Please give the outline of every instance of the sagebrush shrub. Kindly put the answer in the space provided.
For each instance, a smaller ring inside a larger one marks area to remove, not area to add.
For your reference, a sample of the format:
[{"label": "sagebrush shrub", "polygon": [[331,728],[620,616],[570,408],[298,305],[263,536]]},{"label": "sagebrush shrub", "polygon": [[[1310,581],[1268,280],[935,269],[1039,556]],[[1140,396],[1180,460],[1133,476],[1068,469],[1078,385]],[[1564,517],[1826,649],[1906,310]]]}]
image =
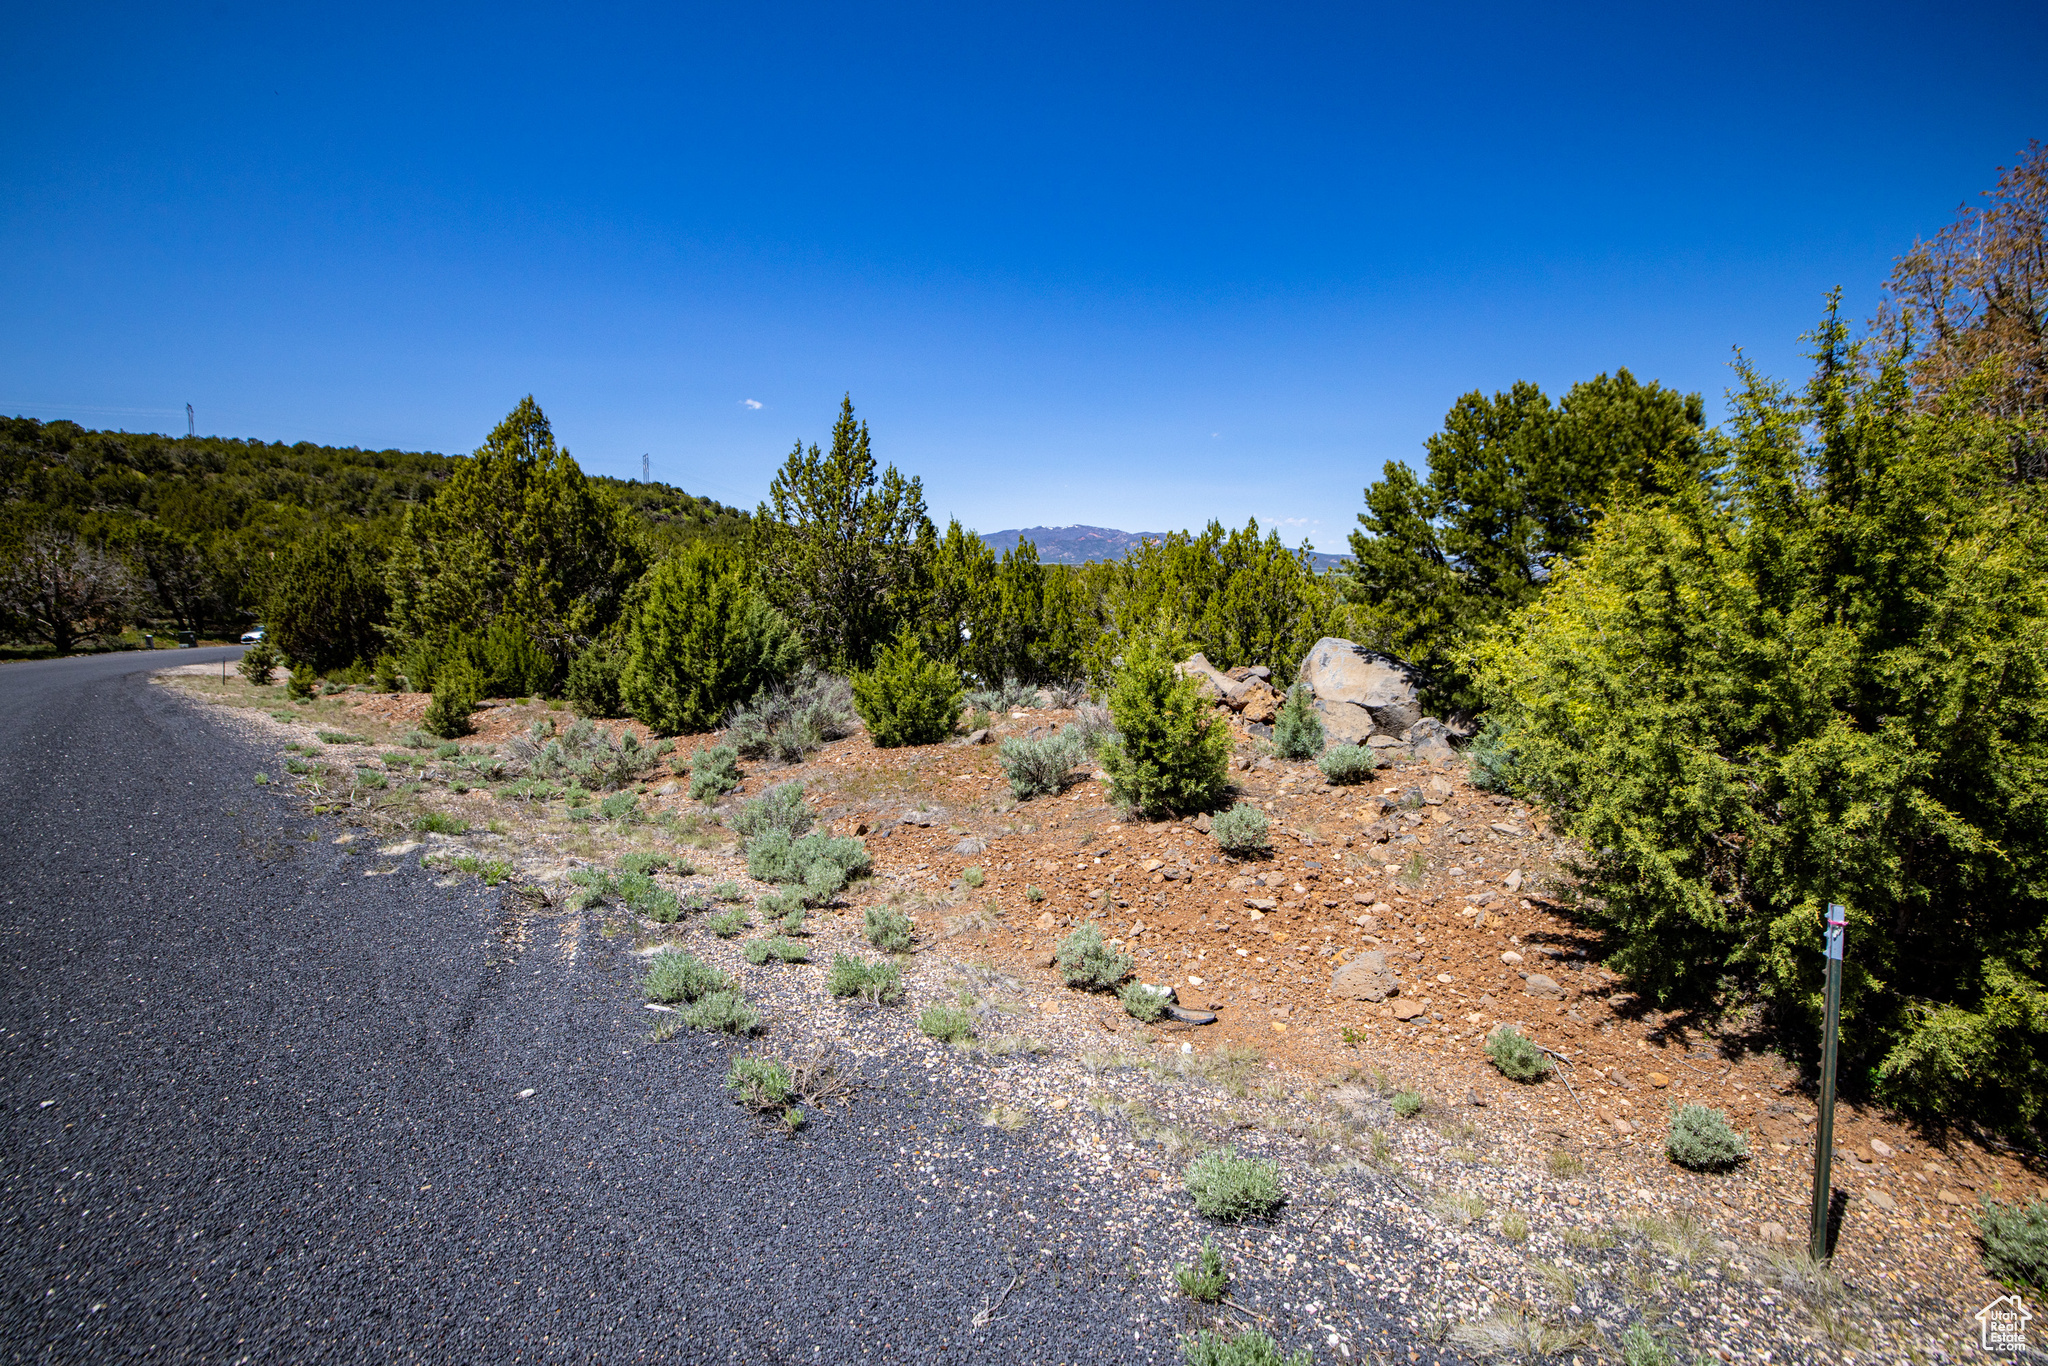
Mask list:
[{"label": "sagebrush shrub", "polygon": [[1382,762],[1370,748],[1360,745],[1337,745],[1323,751],[1317,761],[1318,770],[1332,783],[1343,785],[1355,784],[1369,779]]},{"label": "sagebrush shrub", "polygon": [[1176,1284],[1182,1293],[1201,1303],[1218,1303],[1228,1291],[1230,1281],[1222,1255],[1212,1238],[1205,1237],[1195,1265],[1182,1264],[1175,1268]]},{"label": "sagebrush shrub", "polygon": [[949,1044],[958,1044],[974,1037],[975,1031],[972,1018],[968,1011],[958,1007],[934,1006],[921,1013],[918,1023],[921,1031],[927,1036]]},{"label": "sagebrush shrub", "polygon": [[807,961],[807,950],[803,945],[793,940],[778,936],[750,941],[743,947],[743,955],[750,964],[757,966],[765,965],[772,960],[783,963]]},{"label": "sagebrush shrub", "polygon": [[820,672],[806,664],[789,684],[762,688],[750,701],[733,709],[726,719],[726,741],[747,758],[767,757],[792,764],[825,743],[852,733],[855,717],[850,683],[844,677]]},{"label": "sagebrush shrub", "polygon": [[1975,1216],[1988,1268],[2004,1283],[2048,1292],[2048,1202],[2036,1201],[2026,1206],[1996,1202],[1985,1196]]},{"label": "sagebrush shrub", "polygon": [[710,993],[679,1012],[685,1023],[694,1028],[743,1035],[756,1032],[760,1026],[760,1013],[736,991],[727,989]]},{"label": "sagebrush shrub", "polygon": [[871,946],[884,952],[897,953],[908,952],[913,944],[913,923],[900,909],[887,906],[868,907],[864,914],[863,932]]},{"label": "sagebrush shrub", "polygon": [[468,828],[465,822],[441,812],[429,812],[415,819],[412,825],[414,831],[422,833],[435,833],[451,835],[460,835],[466,833]]},{"label": "sagebrush shrub", "polygon": [[1079,736],[1070,726],[1043,738],[1010,737],[1002,741],[997,750],[998,762],[1009,782],[1012,795],[1020,801],[1039,795],[1058,793],[1067,772],[1082,760],[1085,752]]},{"label": "sagebrush shrub", "polygon": [[[781,831],[772,830],[754,837],[748,844],[748,871],[755,879],[789,888],[800,888],[804,902],[815,905],[827,902],[853,878],[867,872],[872,865],[865,843],[854,837],[834,837],[819,831],[794,840]],[[776,911],[786,914],[786,905]]]},{"label": "sagebrush shrub", "polygon": [[247,647],[237,664],[237,672],[253,686],[267,686],[271,684],[273,672],[278,665],[278,654],[275,648],[266,641],[259,641]]},{"label": "sagebrush shrub", "polygon": [[1083,923],[1062,940],[1055,953],[1055,964],[1067,986],[1103,990],[1113,989],[1130,974],[1135,962],[1131,957],[1109,947],[1095,923]]},{"label": "sagebrush shrub", "polygon": [[934,744],[948,737],[961,714],[963,690],[958,670],[948,663],[930,658],[908,633],[878,655],[873,668],[856,674],[852,681],[854,705],[877,747]]},{"label": "sagebrush shrub", "polygon": [[1037,706],[1041,701],[1038,687],[1022,683],[1014,676],[1004,678],[998,686],[969,692],[965,698],[967,705],[989,713],[1006,713],[1012,710]]},{"label": "sagebrush shrub", "polygon": [[701,749],[691,759],[689,769],[691,776],[689,794],[692,799],[702,802],[711,802],[740,786],[741,778],[738,763],[739,753],[730,743]]},{"label": "sagebrush shrub", "polygon": [[1529,1083],[1540,1080],[1550,1072],[1551,1064],[1539,1048],[1511,1025],[1501,1025],[1490,1034],[1485,1045],[1485,1054],[1500,1073],[1515,1081]]},{"label": "sagebrush shrub", "polygon": [[1397,1091],[1391,1098],[1390,1104],[1395,1113],[1402,1118],[1412,1118],[1421,1112],[1425,1104],[1424,1099],[1420,1093],[1412,1090]]},{"label": "sagebrush shrub", "polygon": [[1155,1023],[1165,1012],[1167,1002],[1165,991],[1134,980],[1123,985],[1118,991],[1119,1000],[1129,1015],[1142,1023]]},{"label": "sagebrush shrub", "polygon": [[1202,1154],[1189,1163],[1184,1172],[1184,1184],[1202,1215],[1221,1220],[1232,1221],[1265,1216],[1283,1200],[1277,1163],[1270,1160],[1238,1157],[1232,1148],[1226,1147]]},{"label": "sagebrush shrub", "polygon": [[736,835],[749,840],[772,831],[793,838],[811,829],[815,821],[815,812],[803,801],[804,785],[801,781],[790,781],[773,786],[760,796],[742,803],[724,822]]},{"label": "sagebrush shrub", "polygon": [[1292,1353],[1284,1352],[1274,1340],[1257,1329],[1247,1329],[1235,1335],[1227,1335],[1206,1328],[1179,1340],[1184,1366],[1313,1366],[1313,1352],[1305,1346]]},{"label": "sagebrush shrub", "polygon": [[1152,644],[1131,644],[1111,686],[1109,704],[1119,738],[1103,745],[1099,757],[1109,779],[1110,796],[1116,804],[1141,811],[1170,813],[1213,809],[1226,790],[1231,744],[1230,730],[1202,697],[1196,679],[1177,675],[1173,663]]},{"label": "sagebrush shrub", "polygon": [[857,997],[876,1003],[889,1003],[901,998],[902,992],[900,968],[893,962],[868,963],[849,955],[835,954],[828,972],[827,991],[833,997]]},{"label": "sagebrush shrub", "polygon": [[1281,758],[1296,759],[1314,758],[1321,753],[1325,742],[1325,732],[1319,715],[1314,707],[1312,690],[1304,683],[1296,683],[1289,691],[1275,718],[1272,738],[1275,751]]},{"label": "sagebrush shrub", "polygon": [[1722,1112],[1696,1103],[1688,1103],[1674,1108],[1667,1138],[1667,1152],[1675,1163],[1696,1170],[1721,1170],[1733,1165],[1748,1155],[1747,1139],[1731,1127]]},{"label": "sagebrush shrub", "polygon": [[1211,824],[1211,834],[1219,848],[1228,853],[1242,856],[1269,848],[1269,820],[1262,810],[1247,803],[1239,803],[1214,817]]},{"label": "sagebrush shrub", "polygon": [[670,949],[657,953],[650,958],[643,987],[648,1000],[666,1003],[687,1002],[729,987],[732,981],[727,975],[686,951]]},{"label": "sagebrush shrub", "polygon": [[722,939],[734,938],[746,929],[750,923],[743,911],[734,908],[706,918],[705,927]]}]

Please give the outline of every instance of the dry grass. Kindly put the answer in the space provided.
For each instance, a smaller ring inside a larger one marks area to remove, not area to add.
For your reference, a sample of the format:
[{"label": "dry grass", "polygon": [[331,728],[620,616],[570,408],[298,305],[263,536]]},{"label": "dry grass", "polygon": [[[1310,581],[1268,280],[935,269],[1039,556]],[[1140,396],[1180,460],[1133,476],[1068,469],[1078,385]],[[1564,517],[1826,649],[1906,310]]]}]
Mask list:
[{"label": "dry grass", "polygon": [[1586,1347],[1594,1339],[1591,1326],[1551,1323],[1520,1312],[1496,1311],[1481,1319],[1455,1325],[1448,1334],[1449,1342],[1481,1359],[1503,1361],[1535,1361]]}]

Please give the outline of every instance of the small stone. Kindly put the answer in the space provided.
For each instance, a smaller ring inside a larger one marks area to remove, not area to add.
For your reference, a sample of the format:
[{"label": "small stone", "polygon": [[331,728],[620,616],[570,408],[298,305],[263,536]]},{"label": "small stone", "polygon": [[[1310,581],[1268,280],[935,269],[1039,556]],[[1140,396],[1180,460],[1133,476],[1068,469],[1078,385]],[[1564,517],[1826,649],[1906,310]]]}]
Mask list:
[{"label": "small stone", "polygon": [[1359,954],[1333,972],[1330,988],[1331,994],[1343,998],[1382,1002],[1398,990],[1398,984],[1383,952],[1369,951]]},{"label": "small stone", "polygon": [[1759,1238],[1766,1243],[1782,1243],[1789,1240],[1789,1232],[1783,1224],[1774,1221],[1762,1223],[1759,1228]]},{"label": "small stone", "polygon": [[1650,1072],[1646,1079],[1649,1085],[1655,1088],[1662,1089],[1669,1086],[1672,1079],[1667,1075],[1660,1072]]},{"label": "small stone", "polygon": [[1454,979],[1453,975],[1449,973],[1439,973],[1436,979],[1439,983],[1448,984],[1452,983]]},{"label": "small stone", "polygon": [[1045,911],[1034,922],[1036,928],[1046,931],[1050,931],[1056,928],[1056,920],[1051,911]]},{"label": "small stone", "polygon": [[1500,956],[1500,961],[1509,966],[1519,966],[1524,960],[1522,955],[1511,950],[1503,952]]},{"label": "small stone", "polygon": [[1518,892],[1523,882],[1523,875],[1518,869],[1510,872],[1504,880],[1503,884],[1511,894]]},{"label": "small stone", "polygon": [[1870,1142],[1869,1146],[1874,1155],[1880,1158],[1888,1159],[1896,1155],[1895,1150],[1882,1140],[1873,1138]]},{"label": "small stone", "polygon": [[1262,913],[1272,912],[1277,906],[1277,902],[1269,898],[1251,898],[1246,900],[1246,905],[1252,910]]},{"label": "small stone", "polygon": [[1887,1192],[1876,1189],[1867,1189],[1864,1193],[1865,1198],[1875,1207],[1886,1212],[1895,1212],[1897,1208],[1897,1202]]},{"label": "small stone", "polygon": [[1635,1126],[1629,1121],[1617,1116],[1613,1121],[1613,1127],[1619,1135],[1624,1137],[1631,1136],[1635,1131]]},{"label": "small stone", "polygon": [[968,735],[967,740],[968,745],[981,745],[989,743],[990,737],[990,732],[986,728],[975,730]]},{"label": "small stone", "polygon": [[1035,966],[1042,968],[1053,968],[1056,963],[1056,951],[1048,950],[1034,955],[1031,960]]},{"label": "small stone", "polygon": [[1543,974],[1530,974],[1525,981],[1524,988],[1525,994],[1560,1000],[1565,994],[1563,988],[1551,978]]},{"label": "small stone", "polygon": [[1487,1101],[1476,1092],[1468,1090],[1467,1104],[1474,1107],[1481,1108],[1487,1108]]},{"label": "small stone", "polygon": [[679,783],[672,781],[668,781],[659,785],[655,790],[655,796],[668,796],[673,795],[681,788]]},{"label": "small stone", "polygon": [[1395,1019],[1403,1021],[1411,1020],[1425,1013],[1426,1008],[1414,1000],[1402,999],[1394,1002],[1392,1006],[1392,1014]]},{"label": "small stone", "polygon": [[1053,1099],[1050,1103],[1050,1108],[1055,1111],[1060,1111],[1066,1109],[1070,1101],[1065,1097],[1060,1097]]},{"label": "small stone", "polygon": [[1147,858],[1141,865],[1143,871],[1150,873],[1159,871],[1164,865],[1163,861],[1157,858]]},{"label": "small stone", "polygon": [[1949,1189],[1943,1189],[1938,1192],[1937,1199],[1942,1203],[1958,1207],[1965,1206],[1968,1202],[1960,1193]]},{"label": "small stone", "polygon": [[1191,1025],[1206,1025],[1215,1023],[1217,1018],[1213,1011],[1178,1005],[1169,1005],[1165,1011],[1166,1017],[1178,1022]]}]

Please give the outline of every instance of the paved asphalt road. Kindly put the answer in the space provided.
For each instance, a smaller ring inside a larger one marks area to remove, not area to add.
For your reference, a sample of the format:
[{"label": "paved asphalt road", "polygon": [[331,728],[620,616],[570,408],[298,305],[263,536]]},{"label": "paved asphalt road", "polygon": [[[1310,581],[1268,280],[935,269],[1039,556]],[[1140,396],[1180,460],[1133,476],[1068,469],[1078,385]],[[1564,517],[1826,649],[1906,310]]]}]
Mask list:
[{"label": "paved asphalt road", "polygon": [[[1057,1171],[1039,1168],[1026,1142],[980,1128],[1004,1174],[975,1192],[891,1165],[907,1124],[937,1117],[887,1077],[800,1143],[761,1133],[721,1092],[729,1045],[697,1035],[650,1047],[621,956],[599,946],[569,961],[556,943],[508,947],[502,898],[472,881],[442,889],[411,860],[391,876],[364,876],[391,861],[349,854],[251,775],[278,762],[144,676],[146,668],[234,655],[232,650],[106,656],[0,666],[0,1360],[17,1361],[890,1361],[1031,1362],[1174,1359],[1160,1304],[1105,1268],[1124,1252],[1060,1199]],[[1105,1242],[1057,1276],[1038,1248],[1060,1230]],[[972,1314],[1022,1272],[1000,1318],[977,1331]],[[976,1183],[987,1154],[951,1175]]]}]

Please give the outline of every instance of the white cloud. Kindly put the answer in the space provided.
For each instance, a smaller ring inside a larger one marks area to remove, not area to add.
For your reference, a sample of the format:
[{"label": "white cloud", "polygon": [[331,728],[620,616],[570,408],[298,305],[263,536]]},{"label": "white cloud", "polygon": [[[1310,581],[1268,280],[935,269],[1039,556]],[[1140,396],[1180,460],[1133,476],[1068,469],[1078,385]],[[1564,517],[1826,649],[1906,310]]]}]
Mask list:
[{"label": "white cloud", "polygon": [[760,410],[764,405],[759,401],[754,399],[749,398],[742,400],[742,406],[752,410]]}]

